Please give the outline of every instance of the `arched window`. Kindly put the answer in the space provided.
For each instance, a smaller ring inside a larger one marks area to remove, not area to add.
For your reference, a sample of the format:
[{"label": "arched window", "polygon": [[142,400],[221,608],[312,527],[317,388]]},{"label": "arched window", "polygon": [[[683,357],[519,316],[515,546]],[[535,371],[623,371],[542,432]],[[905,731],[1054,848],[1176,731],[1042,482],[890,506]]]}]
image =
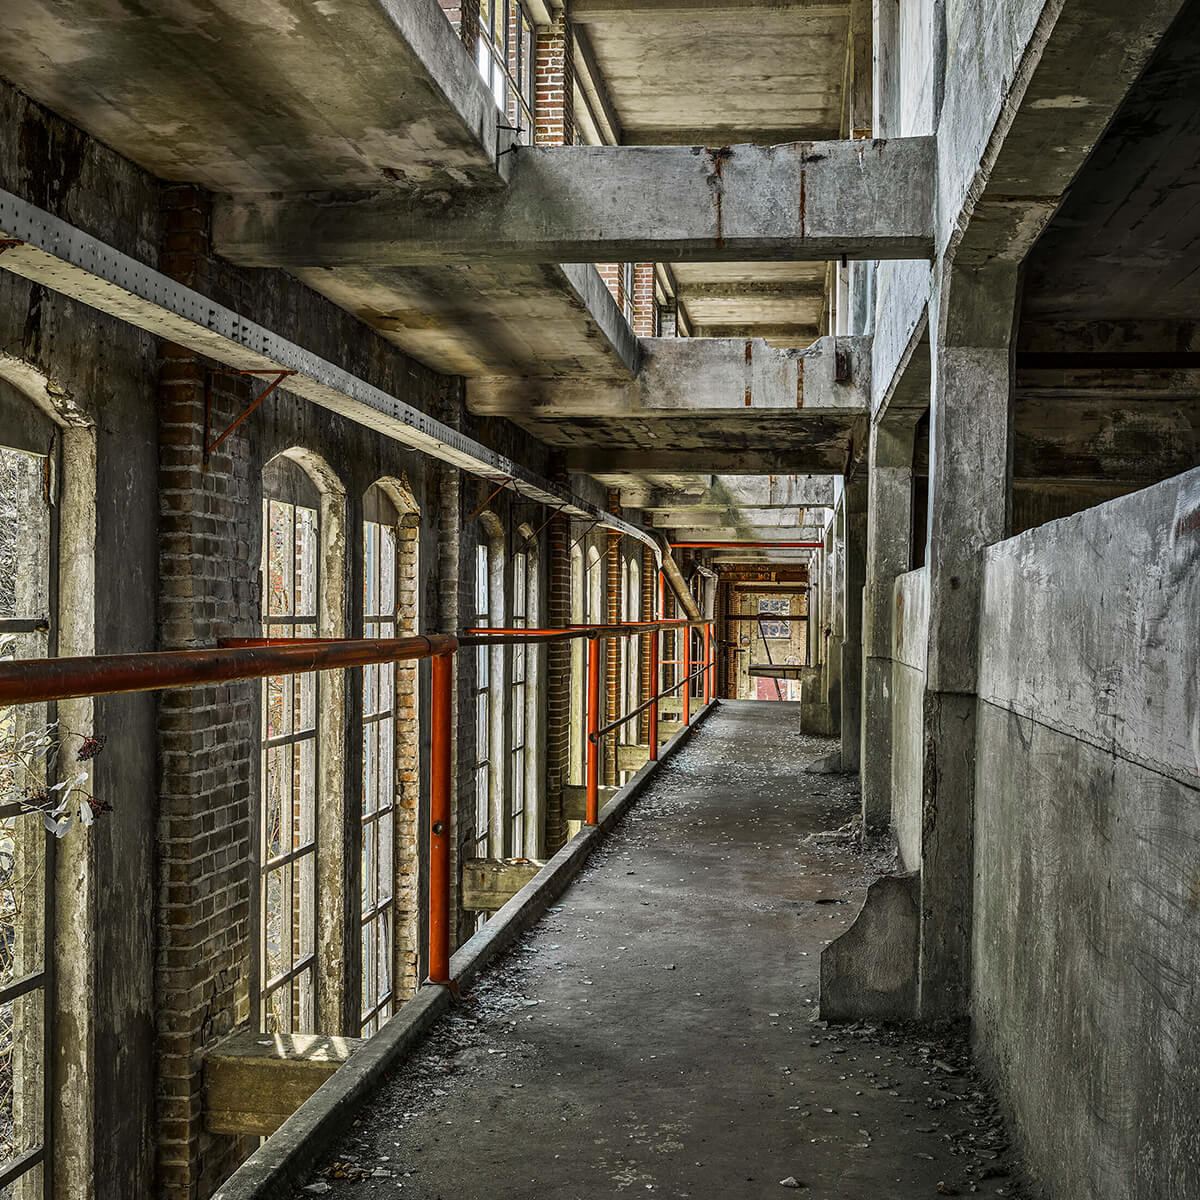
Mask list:
[{"label": "arched window", "polygon": [[[584,737],[586,724],[585,707],[586,643],[583,639],[571,640],[570,723],[569,784],[580,787],[584,782]],[[587,620],[587,580],[584,568],[584,556],[581,546],[573,543],[570,553],[570,619],[572,624],[584,624]]]},{"label": "arched window", "polygon": [[[341,681],[312,674],[268,677],[263,688],[261,791],[259,830],[260,909],[259,970],[260,1019],[266,1032],[310,1032],[318,1027],[317,930],[334,933],[338,926],[338,897],[318,895],[318,791],[322,797],[321,823],[326,823],[337,853],[340,848],[340,741]],[[261,566],[264,635],[273,638],[340,636],[343,631],[340,609],[341,580],[321,578],[334,568],[335,519],[330,511],[334,480],[303,452],[286,452],[268,463],[263,472],[263,542]],[[330,1008],[341,1011],[340,980],[330,980]]]},{"label": "arched window", "polygon": [[[41,1196],[53,1157],[48,1064],[55,1049],[49,982],[52,956],[59,1003],[88,1011],[92,947],[71,938],[91,925],[88,837],[70,837],[57,844],[55,853],[41,814],[29,811],[26,803],[65,778],[92,726],[93,700],[81,697],[52,704],[0,708],[0,912],[5,930],[0,942],[0,1132],[0,1166],[14,1196]],[[27,364],[0,354],[0,660],[94,654],[95,436],[89,421]],[[57,950],[51,927],[54,895],[61,924]],[[57,1053],[75,1054],[79,1048],[63,1045]],[[43,749],[29,747],[41,738]]]},{"label": "arched window", "polygon": [[[505,646],[478,647],[476,689],[475,854],[479,858],[502,853],[504,784],[504,712],[501,700],[504,676]],[[504,602],[504,530],[495,514],[485,511],[479,515],[479,539],[476,552],[475,590],[475,625],[503,627],[505,623]]]},{"label": "arched window", "polygon": [[[396,999],[415,989],[417,950],[415,872],[418,736],[416,726],[418,672],[413,664],[372,665],[363,669],[363,706],[362,799],[360,823],[361,967],[360,1031],[371,1035],[394,1010]],[[411,635],[417,631],[416,587],[417,509],[406,486],[390,482],[373,485],[364,496],[363,529],[363,637],[384,638]]]},{"label": "arched window", "polygon": [[[511,663],[510,788],[508,853],[515,857],[537,857],[540,849],[539,771],[539,709],[540,679],[544,649],[534,645],[513,645]],[[515,627],[532,628],[540,626],[540,596],[537,547],[531,526],[522,525],[517,532],[518,549],[512,560],[512,623]]]}]

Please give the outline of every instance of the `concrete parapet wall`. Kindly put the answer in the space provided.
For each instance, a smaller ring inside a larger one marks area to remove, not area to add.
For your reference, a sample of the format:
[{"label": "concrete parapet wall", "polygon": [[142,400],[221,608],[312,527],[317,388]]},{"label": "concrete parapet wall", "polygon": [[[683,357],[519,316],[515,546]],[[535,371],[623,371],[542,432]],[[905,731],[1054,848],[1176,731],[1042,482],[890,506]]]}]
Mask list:
[{"label": "concrete parapet wall", "polygon": [[1200,1195],[1200,1143],[1193,1116],[1200,1057],[1194,1022],[1200,950],[1200,469],[1083,513],[1041,527],[989,548],[980,629],[981,663],[975,827],[974,1019],[979,1048],[1005,1086],[1032,1166],[1050,1195],[1099,1200]]},{"label": "concrete parapet wall", "polygon": [[893,663],[892,746],[892,821],[903,866],[908,870],[919,870],[921,854],[922,774],[923,770],[925,667],[928,626],[928,570],[923,568],[898,577],[893,590],[892,654]]}]

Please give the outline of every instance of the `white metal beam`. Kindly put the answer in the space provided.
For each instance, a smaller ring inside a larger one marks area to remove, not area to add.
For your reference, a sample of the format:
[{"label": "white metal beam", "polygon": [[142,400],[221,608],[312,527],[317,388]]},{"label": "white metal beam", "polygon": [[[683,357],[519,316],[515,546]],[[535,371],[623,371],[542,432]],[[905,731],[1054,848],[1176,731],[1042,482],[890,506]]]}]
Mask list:
[{"label": "white metal beam", "polygon": [[0,238],[14,242],[0,252],[0,267],[235,369],[290,371],[283,389],[467,472],[496,482],[507,481],[518,494],[639,540],[661,555],[658,541],[643,531],[324,359],[160,273],[9,192],[0,189]]}]

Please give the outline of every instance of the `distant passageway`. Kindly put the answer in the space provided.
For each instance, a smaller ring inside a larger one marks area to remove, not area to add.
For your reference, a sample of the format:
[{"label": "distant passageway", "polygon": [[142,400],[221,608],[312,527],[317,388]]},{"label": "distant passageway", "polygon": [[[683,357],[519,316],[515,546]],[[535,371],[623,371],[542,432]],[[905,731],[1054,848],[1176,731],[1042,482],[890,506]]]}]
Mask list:
[{"label": "distant passageway", "polygon": [[851,922],[867,883],[885,864],[860,856],[849,824],[858,812],[857,776],[805,774],[801,765],[829,752],[833,743],[798,733],[798,704],[724,701],[689,745],[664,770],[559,905],[435,1030],[423,1048],[365,1105],[358,1122],[300,1195],[456,1200],[513,1197],[577,1198],[655,1193],[675,1197],[777,1197],[792,1189],[822,1200],[903,1200],[946,1195],[1018,1196],[996,1111],[958,1043],[865,1027],[834,1031],[816,1019],[820,949]]}]

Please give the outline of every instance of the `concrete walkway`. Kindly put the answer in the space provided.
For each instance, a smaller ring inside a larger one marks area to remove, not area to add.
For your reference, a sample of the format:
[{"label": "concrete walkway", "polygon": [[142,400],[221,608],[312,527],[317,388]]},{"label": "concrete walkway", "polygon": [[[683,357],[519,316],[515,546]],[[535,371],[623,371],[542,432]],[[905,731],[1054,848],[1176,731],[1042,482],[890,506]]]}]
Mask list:
[{"label": "concrete walkway", "polygon": [[869,1029],[834,1032],[815,1020],[820,949],[847,926],[874,871],[844,840],[805,840],[847,822],[858,808],[856,778],[802,774],[800,765],[829,751],[833,744],[799,734],[796,705],[725,701],[688,746],[672,761],[562,901],[432,1034],[426,1046],[365,1106],[358,1124],[300,1195],[458,1200],[519,1197],[576,1199],[654,1193],[672,1197],[781,1197],[793,1189],[816,1200],[899,1200],[961,1194],[1017,1196],[994,1108],[958,1046]]}]

